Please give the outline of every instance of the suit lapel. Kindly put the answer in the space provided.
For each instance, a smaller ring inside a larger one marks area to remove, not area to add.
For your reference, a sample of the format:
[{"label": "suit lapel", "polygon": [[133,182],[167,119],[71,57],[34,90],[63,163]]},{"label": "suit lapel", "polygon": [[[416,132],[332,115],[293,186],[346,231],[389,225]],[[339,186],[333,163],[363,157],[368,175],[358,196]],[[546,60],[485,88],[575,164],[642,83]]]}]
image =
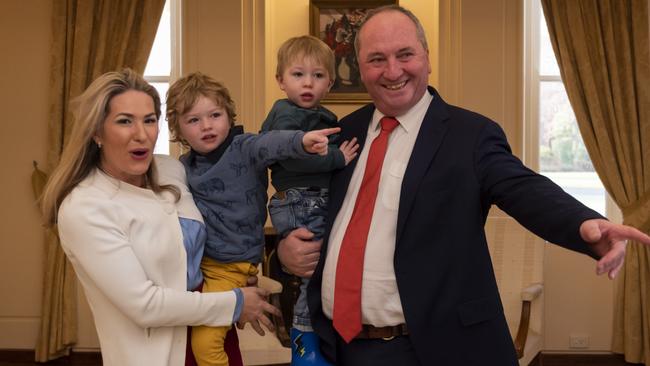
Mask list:
[{"label": "suit lapel", "polygon": [[[341,122],[342,133],[341,131],[340,141],[350,140],[351,138],[356,137],[359,144],[359,155],[364,148],[368,130],[368,126],[371,120],[374,109],[374,105],[370,104],[348,118],[343,119]],[[335,188],[330,190],[329,214],[330,218],[329,222],[330,228],[341,207],[347,192],[349,183],[359,158],[357,157],[341,170],[332,175],[331,186]]]},{"label": "suit lapel", "polygon": [[398,245],[421,182],[427,171],[443,140],[448,128],[446,122],[448,115],[445,103],[437,92],[433,88],[429,88],[433,95],[433,99],[426,113],[418,134],[403,180],[401,190],[396,233],[396,245]]},{"label": "suit lapel", "polygon": [[[396,239],[398,244],[421,181],[426,173],[443,140],[448,128],[446,124],[448,117],[446,104],[434,88],[428,88],[433,95],[433,99],[426,113],[416,140],[402,183],[398,216]],[[341,120],[342,133],[340,139],[344,141],[356,136],[360,145],[359,154],[365,146],[368,129],[374,110],[374,105],[370,104],[347,118]],[[328,233],[346,195],[349,183],[357,163],[359,159],[354,159],[348,166],[333,174],[331,185],[330,196],[328,228]]]}]

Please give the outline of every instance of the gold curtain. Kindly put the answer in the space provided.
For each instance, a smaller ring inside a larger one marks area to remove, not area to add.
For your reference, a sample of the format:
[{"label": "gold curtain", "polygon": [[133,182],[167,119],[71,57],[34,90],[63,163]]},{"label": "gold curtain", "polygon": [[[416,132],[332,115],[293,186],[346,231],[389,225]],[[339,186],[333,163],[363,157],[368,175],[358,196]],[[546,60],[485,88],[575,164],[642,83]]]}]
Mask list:
[{"label": "gold curtain", "polygon": [[[50,86],[49,133],[47,166],[52,169],[57,163],[73,122],[69,104],[70,100],[81,94],[91,81],[103,73],[129,67],[140,73],[144,71],[166,0],[55,0],[53,5]],[[43,362],[68,354],[77,339],[76,281],[71,264],[67,261],[54,231],[48,231],[45,238],[46,260],[43,284],[42,323],[36,347],[36,361]]]},{"label": "gold curtain", "polygon": [[[648,233],[650,228],[650,54],[647,0],[541,0],[555,54],[558,61],[569,99],[576,115],[581,134],[594,166],[607,191],[622,210],[625,223]],[[650,249],[632,241],[628,247],[625,266],[617,285],[613,342],[613,352],[624,353],[627,362],[650,364]]]}]

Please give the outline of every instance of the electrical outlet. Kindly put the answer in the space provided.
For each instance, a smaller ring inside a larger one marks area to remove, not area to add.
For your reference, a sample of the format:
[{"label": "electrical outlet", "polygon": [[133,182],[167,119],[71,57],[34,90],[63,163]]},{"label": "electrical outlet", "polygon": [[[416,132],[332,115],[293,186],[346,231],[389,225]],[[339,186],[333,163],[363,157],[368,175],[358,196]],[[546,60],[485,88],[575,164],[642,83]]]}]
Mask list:
[{"label": "electrical outlet", "polygon": [[581,334],[577,334],[575,335],[571,335],[570,338],[570,348],[575,349],[584,349],[589,348],[589,336],[587,335]]}]

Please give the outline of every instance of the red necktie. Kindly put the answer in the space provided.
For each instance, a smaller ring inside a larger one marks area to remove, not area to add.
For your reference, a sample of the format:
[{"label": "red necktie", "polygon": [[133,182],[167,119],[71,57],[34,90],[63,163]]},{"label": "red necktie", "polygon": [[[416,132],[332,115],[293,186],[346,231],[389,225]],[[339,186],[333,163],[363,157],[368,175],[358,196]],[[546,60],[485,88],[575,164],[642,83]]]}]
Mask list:
[{"label": "red necktie", "polygon": [[352,214],[342,241],[338,259],[336,271],[333,316],[333,326],[348,344],[361,330],[361,288],[365,249],[369,230],[375,205],[384,157],[386,153],[389,135],[400,124],[394,117],[383,117],[380,122],[381,126],[381,132],[372,142],[369,152],[364,174]]}]

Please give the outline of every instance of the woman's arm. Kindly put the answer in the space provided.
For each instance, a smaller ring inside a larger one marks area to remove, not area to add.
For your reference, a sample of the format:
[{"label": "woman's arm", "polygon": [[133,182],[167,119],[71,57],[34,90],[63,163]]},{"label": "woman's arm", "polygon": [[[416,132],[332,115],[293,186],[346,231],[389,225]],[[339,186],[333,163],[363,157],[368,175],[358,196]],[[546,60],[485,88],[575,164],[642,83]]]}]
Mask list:
[{"label": "woman's arm", "polygon": [[[161,326],[194,325],[224,326],[232,323],[236,300],[235,292],[207,293],[203,294],[185,291],[185,267],[174,268],[175,261],[166,262],[170,259],[163,256],[156,258],[142,256],[147,251],[140,248],[137,255],[127,232],[131,223],[120,207],[100,195],[77,195],[73,192],[63,204],[59,212],[59,232],[62,244],[89,296],[98,291],[116,307],[135,323],[144,328]],[[152,268],[156,259],[166,266],[160,270],[171,271],[180,271],[180,282],[178,288],[173,288],[159,284],[146,273],[145,266]],[[155,221],[146,230],[163,230]],[[182,255],[174,252],[174,248],[163,248],[170,251],[169,255]],[[170,245],[168,242],[157,242],[157,245]],[[179,242],[178,250],[184,250]],[[156,251],[155,255],[159,255],[161,251]]]}]

